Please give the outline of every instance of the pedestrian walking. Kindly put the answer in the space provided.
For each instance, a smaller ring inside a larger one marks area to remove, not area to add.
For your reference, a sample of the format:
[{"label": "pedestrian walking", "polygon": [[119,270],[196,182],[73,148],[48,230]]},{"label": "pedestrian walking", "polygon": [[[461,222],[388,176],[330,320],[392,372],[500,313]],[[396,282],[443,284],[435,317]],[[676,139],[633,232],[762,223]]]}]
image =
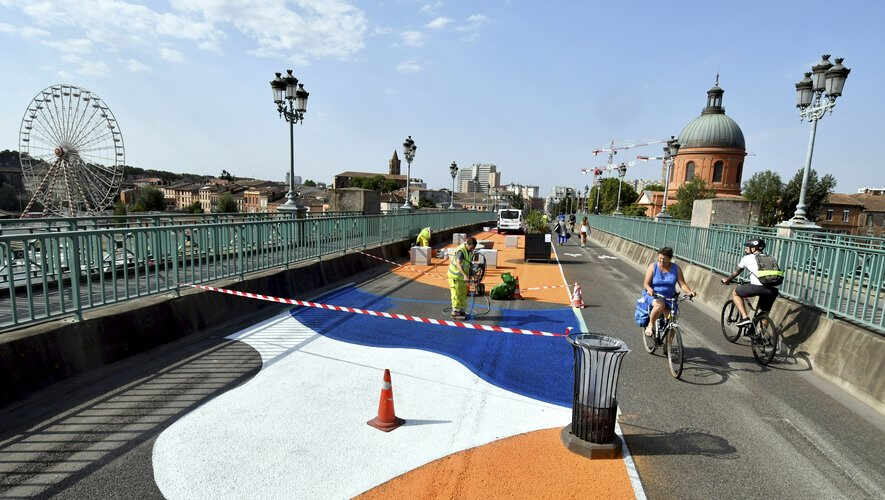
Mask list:
[{"label": "pedestrian walking", "polygon": [[566,224],[563,220],[558,220],[554,226],[553,230],[558,236],[558,241],[560,245],[565,245],[567,238],[567,233],[568,235]]},{"label": "pedestrian walking", "polygon": [[589,237],[590,233],[589,222],[587,216],[583,217],[580,229],[581,246],[582,248],[586,247],[587,241]]}]

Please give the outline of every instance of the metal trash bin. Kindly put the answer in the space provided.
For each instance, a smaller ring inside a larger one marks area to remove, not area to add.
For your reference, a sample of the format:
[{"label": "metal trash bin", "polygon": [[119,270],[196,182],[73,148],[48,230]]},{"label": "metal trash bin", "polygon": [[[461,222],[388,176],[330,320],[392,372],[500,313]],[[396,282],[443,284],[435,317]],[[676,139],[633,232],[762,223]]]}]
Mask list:
[{"label": "metal trash bin", "polygon": [[615,434],[615,426],[617,410],[617,384],[623,358],[630,350],[624,342],[617,338],[592,333],[590,334],[573,334],[566,337],[574,349],[574,386],[572,419],[571,424],[563,429],[562,438],[565,445],[572,451],[592,458],[614,456],[620,447],[620,443]]}]

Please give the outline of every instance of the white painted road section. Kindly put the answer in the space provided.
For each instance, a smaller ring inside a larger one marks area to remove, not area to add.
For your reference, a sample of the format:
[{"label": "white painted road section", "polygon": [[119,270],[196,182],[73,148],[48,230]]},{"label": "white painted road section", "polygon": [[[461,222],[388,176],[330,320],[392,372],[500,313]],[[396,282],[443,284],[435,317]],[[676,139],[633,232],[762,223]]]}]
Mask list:
[{"label": "white painted road section", "polygon": [[[436,459],[499,439],[535,430],[569,424],[572,410],[525,397],[489,384],[449,357],[420,350],[367,347],[333,340],[320,335],[286,314],[230,336],[254,347],[262,356],[263,368],[253,379],[201,406],[162,431],[153,448],[154,479],[164,496],[171,499],[268,498],[349,498]],[[391,369],[396,415],[407,420],[407,424],[387,434],[365,424],[377,413],[384,368]]]}]

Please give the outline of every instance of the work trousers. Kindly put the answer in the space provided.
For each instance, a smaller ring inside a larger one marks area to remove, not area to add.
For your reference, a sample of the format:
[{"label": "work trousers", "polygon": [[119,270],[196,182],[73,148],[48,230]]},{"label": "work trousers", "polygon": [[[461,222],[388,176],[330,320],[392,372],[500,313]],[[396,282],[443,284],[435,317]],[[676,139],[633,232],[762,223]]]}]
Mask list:
[{"label": "work trousers", "polygon": [[461,278],[455,278],[449,277],[448,281],[451,294],[451,303],[453,312],[456,311],[463,311],[466,309],[467,301],[467,285],[465,280]]}]

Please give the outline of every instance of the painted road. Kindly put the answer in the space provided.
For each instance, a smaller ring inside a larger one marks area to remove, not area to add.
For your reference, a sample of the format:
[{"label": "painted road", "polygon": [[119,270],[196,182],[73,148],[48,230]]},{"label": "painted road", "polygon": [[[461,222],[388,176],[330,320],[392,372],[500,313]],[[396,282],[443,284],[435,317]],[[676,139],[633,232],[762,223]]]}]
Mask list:
[{"label": "painted road", "polygon": [[[881,417],[810,374],[800,360],[789,360],[763,370],[753,360],[748,347],[725,343],[712,312],[689,304],[682,311],[688,361],[682,382],[669,378],[663,358],[646,355],[632,321],[632,305],[642,274],[628,263],[596,246],[557,248],[563,265],[521,263],[520,249],[502,249],[503,237],[480,235],[501,252],[500,267],[488,270],[487,288],[505,271],[519,276],[527,301],[472,303],[470,321],[557,332],[582,326],[568,302],[562,280],[581,282],[587,307],[578,313],[591,330],[623,338],[634,349],[625,359],[619,390],[620,420],[632,459],[588,461],[564,450],[557,433],[570,419],[572,354],[563,338],[484,332],[306,308],[281,307],[271,318],[249,318],[65,382],[0,413],[0,497],[54,496],[65,498],[340,498],[363,494],[364,498],[465,497],[630,498],[647,494],[649,498],[781,497],[882,498],[885,431]],[[445,266],[435,260],[433,267],[402,266],[394,269],[379,261],[378,275],[313,297],[337,305],[440,318],[446,318]],[[364,424],[376,414],[383,369],[391,369],[396,413],[408,423],[387,435]],[[643,485],[634,487],[629,474],[634,460]]]}]

